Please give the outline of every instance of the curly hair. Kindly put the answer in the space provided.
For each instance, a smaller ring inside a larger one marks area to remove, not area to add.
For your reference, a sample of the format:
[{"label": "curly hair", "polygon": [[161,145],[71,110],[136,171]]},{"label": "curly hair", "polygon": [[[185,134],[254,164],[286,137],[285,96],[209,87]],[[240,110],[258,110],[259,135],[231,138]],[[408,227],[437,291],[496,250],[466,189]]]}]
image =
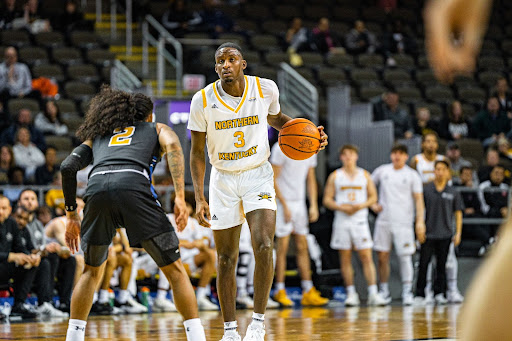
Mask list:
[{"label": "curly hair", "polygon": [[115,129],[123,129],[138,122],[144,121],[152,112],[153,108],[153,103],[150,98],[140,93],[135,93],[131,94],[120,90],[111,89],[108,85],[103,85],[99,93],[92,98],[83,123],[78,129],[76,133],[77,137],[83,141],[88,140],[93,140],[98,137],[102,137],[112,134]]}]

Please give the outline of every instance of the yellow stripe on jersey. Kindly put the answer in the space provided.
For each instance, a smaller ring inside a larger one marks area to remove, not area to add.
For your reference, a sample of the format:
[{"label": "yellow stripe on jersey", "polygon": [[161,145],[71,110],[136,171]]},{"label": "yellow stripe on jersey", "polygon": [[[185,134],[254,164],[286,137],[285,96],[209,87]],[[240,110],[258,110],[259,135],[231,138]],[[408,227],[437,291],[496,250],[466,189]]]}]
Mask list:
[{"label": "yellow stripe on jersey", "polygon": [[203,109],[206,108],[207,104],[207,101],[205,91],[203,88],[201,91],[203,103]]},{"label": "yellow stripe on jersey", "polygon": [[261,98],[264,98],[263,93],[261,88],[260,79],[259,77],[256,77],[256,81],[259,94]]},{"label": "yellow stripe on jersey", "polygon": [[248,81],[247,76],[244,76],[245,82],[244,92],[241,100],[236,109],[234,109],[222,100],[220,96],[217,91],[216,85],[221,81],[219,80],[218,80],[214,83],[212,87],[215,95],[217,99],[218,99],[220,103],[230,110],[235,112],[236,114],[241,108],[241,107],[245,101],[248,91],[249,82]]},{"label": "yellow stripe on jersey", "polygon": [[341,190],[351,190],[349,189],[358,190],[362,190],[362,186],[343,186],[342,185]]}]

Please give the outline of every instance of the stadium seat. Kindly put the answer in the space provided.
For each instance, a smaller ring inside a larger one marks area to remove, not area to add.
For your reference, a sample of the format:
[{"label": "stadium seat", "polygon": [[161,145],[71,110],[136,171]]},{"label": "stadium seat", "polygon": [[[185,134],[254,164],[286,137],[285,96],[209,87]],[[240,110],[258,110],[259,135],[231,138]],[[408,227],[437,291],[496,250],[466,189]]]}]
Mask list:
[{"label": "stadium seat", "polygon": [[303,62],[305,66],[319,66],[323,64],[324,60],[323,56],[316,52],[301,52],[300,55],[302,58]]},{"label": "stadium seat", "polygon": [[425,97],[430,101],[438,103],[447,103],[453,101],[454,98],[452,90],[448,87],[446,86],[438,85],[434,87],[430,87],[425,90]]},{"label": "stadium seat", "polygon": [[382,23],[386,23],[387,19],[387,17],[386,13],[383,8],[377,7],[365,7],[362,12],[362,16],[364,20]]},{"label": "stadium seat", "polygon": [[55,102],[60,111],[62,115],[67,114],[78,113],[76,106],[74,101],[67,99],[59,99],[59,100]]},{"label": "stadium seat", "polygon": [[484,150],[481,142],[477,139],[463,139],[456,141],[459,146],[461,153],[462,156],[472,158],[476,160],[483,160],[484,156]]},{"label": "stadium seat", "polygon": [[116,58],[115,54],[106,49],[90,49],[92,50],[87,50],[87,60],[92,63],[98,66],[106,66],[111,65]]},{"label": "stadium seat", "polygon": [[352,69],[350,72],[351,79],[357,84],[363,82],[379,82],[379,78],[376,71],[375,71],[371,69]]},{"label": "stadium seat", "polygon": [[273,80],[277,82],[277,69],[269,66],[258,66],[253,68],[253,70],[254,74],[259,76],[263,78],[267,78]]},{"label": "stadium seat", "polygon": [[302,17],[302,12],[299,6],[299,4],[294,5],[290,5],[282,4],[281,5],[277,5],[274,10],[274,15],[279,18],[287,22],[294,18],[295,17]]},{"label": "stadium seat", "polygon": [[362,86],[359,90],[359,97],[364,100],[368,101],[372,98],[383,94],[386,90],[387,89],[381,86]]},{"label": "stadium seat", "polygon": [[259,21],[265,20],[271,16],[271,13],[268,5],[260,3],[246,3],[244,6],[244,15],[245,17],[255,19]]},{"label": "stadium seat", "polygon": [[19,57],[20,61],[25,63],[31,67],[42,64],[47,64],[49,59],[47,52],[44,48],[38,47],[28,46],[26,47],[20,48],[19,53]]},{"label": "stadium seat", "polygon": [[49,48],[63,47],[65,45],[65,41],[64,36],[61,32],[55,31],[51,31],[53,32],[43,32],[39,33],[34,36],[35,41],[38,46]]},{"label": "stadium seat", "polygon": [[55,146],[58,151],[71,151],[73,147],[72,142],[70,137],[66,136],[60,136],[48,135],[46,136],[45,137],[45,141],[47,145],[50,145]]},{"label": "stadium seat", "polygon": [[324,67],[322,67],[318,69],[317,74],[319,81],[326,86],[330,86],[342,83],[346,84],[347,83],[347,79],[346,75],[344,71],[338,68]]},{"label": "stadium seat", "polygon": [[76,100],[81,100],[79,101],[87,100],[91,97],[95,95],[96,91],[96,87],[90,84],[84,82],[76,81],[68,81],[65,85],[65,92],[69,98]]},{"label": "stadium seat", "polygon": [[87,31],[72,31],[70,38],[72,45],[84,49],[91,49],[100,47],[103,43],[99,37],[93,32]]},{"label": "stadium seat", "polygon": [[330,17],[330,11],[329,7],[325,6],[320,6],[317,4],[315,5],[306,5],[304,8],[304,17],[308,19],[317,20],[318,20],[323,17]]},{"label": "stadium seat", "polygon": [[481,84],[483,84],[485,87],[490,88],[494,87],[498,78],[505,76],[502,72],[498,71],[483,71],[485,72],[481,72],[478,74],[478,78]]},{"label": "stadium seat", "polygon": [[277,39],[275,36],[266,34],[256,34],[258,35],[254,35],[251,39],[251,42],[254,49],[260,51],[279,50],[279,47]]},{"label": "stadium seat", "polygon": [[265,54],[264,54],[267,64],[274,66],[278,66],[279,63],[284,62],[288,62],[289,58],[288,54],[284,52],[274,51],[273,52],[269,52]]},{"label": "stadium seat", "polygon": [[56,48],[52,50],[52,56],[54,61],[62,65],[66,65],[81,64],[82,62],[82,56],[81,52],[77,48],[69,47],[64,47],[62,48]]},{"label": "stadium seat", "polygon": [[14,46],[20,48],[26,46],[31,45],[30,38],[28,32],[24,30],[5,30],[0,32],[0,41],[2,41],[2,44],[6,46]]},{"label": "stadium seat", "polygon": [[412,87],[399,87],[396,89],[400,97],[400,101],[407,103],[414,103],[422,100],[422,96],[421,92],[418,88]]},{"label": "stadium seat", "polygon": [[487,70],[502,70],[506,67],[505,66],[503,59],[499,56],[480,56],[478,60],[478,66],[480,69]]},{"label": "stadium seat", "polygon": [[412,56],[404,54],[394,54],[390,57],[393,58],[396,62],[396,67],[402,68],[406,68],[411,69],[415,67],[415,62]]},{"label": "stadium seat", "polygon": [[259,52],[255,51],[244,51],[244,55],[243,53],[244,58],[247,62],[249,66],[257,64],[261,64],[262,62],[261,56]]},{"label": "stadium seat", "polygon": [[54,79],[58,82],[62,82],[65,80],[65,76],[61,66],[57,64],[50,64],[46,65],[44,64],[40,64],[42,65],[37,65],[32,68],[32,74],[33,78],[45,77],[47,78]]},{"label": "stadium seat", "polygon": [[260,33],[261,29],[261,27],[260,23],[253,20],[244,19],[240,19],[236,21],[238,25],[242,30],[253,33]]},{"label": "stadium seat", "polygon": [[39,103],[37,100],[28,98],[16,98],[14,99],[10,99],[7,104],[7,107],[9,112],[11,116],[16,115],[20,109],[26,108],[30,110],[32,113],[34,117],[36,113],[40,112],[40,108]]},{"label": "stadium seat", "polygon": [[408,82],[413,81],[409,72],[402,69],[386,69],[383,73],[383,77],[384,81],[385,81],[392,84],[396,86],[405,82]]},{"label": "stadium seat", "polygon": [[264,33],[267,34],[271,34],[275,35],[282,34],[287,31],[288,26],[286,22],[282,20],[266,20],[261,26]]},{"label": "stadium seat", "polygon": [[458,93],[458,97],[461,102],[467,103],[475,105],[482,105],[485,101],[487,95],[486,91],[480,88],[474,87],[466,87],[468,88],[459,89]]},{"label": "stadium seat", "polygon": [[344,6],[335,6],[332,10],[332,16],[334,20],[338,21],[342,21],[348,23],[352,25],[359,17],[359,13],[358,9]]},{"label": "stadium seat", "polygon": [[378,68],[382,68],[384,65],[384,59],[381,55],[371,54],[363,54],[358,56],[358,62],[359,66],[364,67]]},{"label": "stadium seat", "polygon": [[330,65],[336,66],[340,66],[346,69],[353,68],[354,66],[354,59],[353,57],[349,55],[335,54],[329,54],[327,59],[327,63]]},{"label": "stadium seat", "polygon": [[76,65],[70,65],[67,70],[68,75],[69,79],[73,80],[82,81],[87,83],[98,82],[99,80],[99,76],[96,67],[91,64],[78,64]]}]

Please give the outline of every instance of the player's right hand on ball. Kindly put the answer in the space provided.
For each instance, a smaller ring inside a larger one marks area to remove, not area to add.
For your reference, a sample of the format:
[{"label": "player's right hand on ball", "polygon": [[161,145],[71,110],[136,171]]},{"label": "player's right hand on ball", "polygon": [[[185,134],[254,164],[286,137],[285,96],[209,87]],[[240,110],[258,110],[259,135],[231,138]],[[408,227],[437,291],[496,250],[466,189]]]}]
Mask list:
[{"label": "player's right hand on ball", "polygon": [[178,231],[179,232],[183,231],[187,225],[188,219],[188,211],[185,200],[181,198],[176,197],[174,205],[174,209],[175,219]]},{"label": "player's right hand on ball", "polygon": [[211,219],[209,207],[208,203],[204,200],[198,200],[200,201],[196,201],[196,218],[201,226],[207,227],[211,227],[209,220]]}]

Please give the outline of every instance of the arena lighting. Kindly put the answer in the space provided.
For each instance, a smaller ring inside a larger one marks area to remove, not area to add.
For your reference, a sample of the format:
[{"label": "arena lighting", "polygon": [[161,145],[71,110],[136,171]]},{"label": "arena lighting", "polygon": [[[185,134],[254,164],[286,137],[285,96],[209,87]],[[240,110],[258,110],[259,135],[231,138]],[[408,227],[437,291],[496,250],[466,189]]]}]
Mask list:
[{"label": "arena lighting", "polygon": [[189,112],[172,112],[169,117],[169,121],[174,125],[179,124],[183,124],[188,122],[189,116],[190,115]]}]

